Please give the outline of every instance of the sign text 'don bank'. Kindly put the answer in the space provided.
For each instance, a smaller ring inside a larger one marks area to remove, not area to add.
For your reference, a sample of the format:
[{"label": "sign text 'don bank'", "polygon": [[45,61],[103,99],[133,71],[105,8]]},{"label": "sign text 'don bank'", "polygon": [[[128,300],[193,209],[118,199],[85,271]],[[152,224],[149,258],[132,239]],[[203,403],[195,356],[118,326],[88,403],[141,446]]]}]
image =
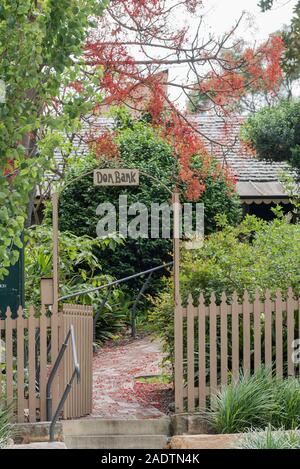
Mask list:
[{"label": "sign text 'don bank'", "polygon": [[139,186],[139,171],[135,169],[98,169],[94,171],[94,185],[97,186]]}]

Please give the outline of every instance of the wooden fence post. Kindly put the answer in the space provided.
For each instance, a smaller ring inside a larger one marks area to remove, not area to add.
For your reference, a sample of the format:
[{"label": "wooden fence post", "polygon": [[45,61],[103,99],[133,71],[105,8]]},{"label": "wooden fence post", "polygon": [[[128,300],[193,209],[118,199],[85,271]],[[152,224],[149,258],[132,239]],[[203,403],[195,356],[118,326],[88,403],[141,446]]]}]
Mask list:
[{"label": "wooden fence post", "polygon": [[23,310],[21,306],[18,310],[17,323],[17,371],[18,375],[17,386],[17,420],[20,424],[24,422],[24,410],[25,406],[24,391],[24,365],[25,367],[24,360],[24,325]]},{"label": "wooden fence post", "polygon": [[206,309],[204,297],[203,293],[201,293],[199,298],[198,309],[198,342],[199,340],[198,349],[198,358],[199,366],[198,364],[199,380],[199,410],[205,410],[206,406]]},{"label": "wooden fence post", "polygon": [[173,248],[174,264],[173,268],[174,276],[174,336],[175,358],[175,412],[183,412],[183,319],[180,292],[180,282],[179,278],[180,274],[180,206],[179,193],[174,191],[173,198]]}]

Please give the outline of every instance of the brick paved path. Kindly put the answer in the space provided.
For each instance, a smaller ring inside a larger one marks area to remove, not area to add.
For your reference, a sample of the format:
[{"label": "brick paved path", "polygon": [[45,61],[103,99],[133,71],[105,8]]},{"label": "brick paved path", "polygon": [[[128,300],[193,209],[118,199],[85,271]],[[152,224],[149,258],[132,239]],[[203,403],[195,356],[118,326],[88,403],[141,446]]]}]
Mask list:
[{"label": "brick paved path", "polygon": [[139,376],[157,375],[161,375],[162,371],[160,364],[163,356],[159,342],[154,342],[148,336],[124,345],[104,347],[99,350],[94,358],[93,367],[93,417],[124,419],[133,418],[161,418],[164,414],[151,404],[151,399],[139,396],[135,378]]}]

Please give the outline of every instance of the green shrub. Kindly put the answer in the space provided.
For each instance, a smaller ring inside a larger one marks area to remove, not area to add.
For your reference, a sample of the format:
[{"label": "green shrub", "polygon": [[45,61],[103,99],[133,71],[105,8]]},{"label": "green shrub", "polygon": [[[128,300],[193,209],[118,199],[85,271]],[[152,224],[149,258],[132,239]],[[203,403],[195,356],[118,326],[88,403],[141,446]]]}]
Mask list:
[{"label": "green shrub", "polygon": [[245,377],[242,373],[238,382],[232,382],[212,397],[211,407],[207,417],[209,423],[213,430],[218,433],[237,433],[244,432],[253,427],[260,428],[264,428],[266,424],[271,421],[273,415],[277,410],[273,397],[273,388],[270,384],[268,375],[264,370],[260,370],[259,372],[249,377]]},{"label": "green shrub", "polygon": [[300,415],[299,411],[300,393],[300,382],[296,379],[281,379],[274,377],[271,380],[270,370],[262,368],[251,376],[247,377],[241,374],[239,381],[229,383],[229,385],[225,386],[212,397],[210,409],[206,417],[212,429],[218,433],[242,433],[254,428],[257,429],[265,429],[269,424],[275,429],[294,430],[300,426]]},{"label": "green shrub", "polygon": [[[162,185],[166,185],[171,190],[173,182],[174,160],[170,146],[156,135],[155,131],[148,125],[144,123],[136,123],[133,128],[126,128],[120,132],[118,139],[118,145],[120,149],[121,161],[100,161],[95,158],[88,157],[86,164],[82,168],[83,160],[79,169],[75,166],[70,168],[70,172],[67,178],[73,178],[77,173],[82,174],[99,166],[103,167],[119,165],[131,168],[137,168],[157,178],[162,184],[157,184],[141,174],[139,187],[93,187],[93,176],[87,176],[69,185],[62,193],[60,207],[60,225],[62,230],[70,231],[78,236],[86,235],[96,238],[96,229],[99,218],[96,214],[96,209],[100,203],[110,202],[119,208],[119,195],[127,196],[128,205],[137,202],[144,203],[149,209],[151,202],[162,202],[170,199],[170,194]],[[105,273],[116,278],[126,277],[162,264],[171,260],[170,252],[172,248],[171,241],[164,239],[135,239],[127,238],[124,245],[117,247],[114,252],[98,252],[99,259]],[[160,288],[161,283],[157,280],[161,275],[154,275],[150,287],[150,292]],[[129,288],[135,291],[141,287],[143,280],[138,278],[130,282]]]},{"label": "green shrub", "polygon": [[[113,289],[109,297],[107,302],[102,310],[96,325],[96,341],[99,345],[109,339],[113,339],[130,324],[130,318],[132,302],[127,293],[119,287]],[[99,298],[96,305],[94,302],[94,312],[96,313],[100,302],[100,298]],[[102,302],[102,294],[101,296],[101,300]]]},{"label": "green shrub", "polygon": [[299,380],[293,379],[287,379],[285,380],[275,380],[273,384],[274,398],[276,402],[278,407],[278,411],[272,417],[272,425],[276,428],[280,428],[281,426],[286,429],[293,429],[297,428],[300,424],[300,384]]},{"label": "green shrub", "polygon": [[[70,184],[61,195],[60,212],[60,225],[62,230],[70,231],[78,236],[87,235],[95,238],[98,219],[96,215],[96,209],[99,204],[108,201],[118,207],[119,195],[127,195],[129,204],[137,202],[144,203],[149,209],[152,202],[160,203],[170,200],[170,193],[163,187],[165,186],[171,190],[175,187],[179,168],[174,157],[172,147],[158,134],[158,130],[145,121],[133,122],[123,117],[116,132],[116,141],[121,157],[116,161],[104,159],[100,160],[88,155],[72,166],[67,177],[67,181],[96,167],[104,167],[117,165],[132,168],[137,168],[162,182],[160,184],[141,174],[139,187],[117,187],[101,188],[93,186],[92,174]],[[99,258],[103,267],[103,271],[117,278],[125,277],[160,265],[171,260],[172,241],[168,239],[126,239],[125,245],[117,247],[113,253],[105,252],[99,252]],[[205,218],[206,233],[216,230],[215,216],[222,213],[226,213],[229,221],[234,224],[240,220],[241,214],[240,202],[237,194],[229,194],[225,176],[219,175],[215,177],[207,175],[206,188],[201,200],[206,205]],[[161,276],[165,272],[157,272],[153,276],[148,292],[154,294],[162,289]],[[133,292],[133,297],[144,281],[139,278],[128,283],[129,290]],[[211,173],[213,174],[216,162],[212,160]],[[195,163],[200,170],[201,163],[195,157]]]},{"label": "green shrub", "polygon": [[13,429],[11,424],[9,422],[9,409],[7,409],[0,407],[0,449],[3,449],[7,445],[8,439],[12,437],[13,433]]},{"label": "green shrub", "polygon": [[265,108],[249,117],[242,130],[242,138],[251,144],[256,151],[257,156],[262,159],[274,161],[286,161],[292,164],[295,168],[300,169],[300,101],[284,101],[277,106]]},{"label": "green shrub", "polygon": [[[277,219],[270,223],[248,216],[238,227],[224,226],[222,230],[207,237],[202,248],[198,250],[185,252],[182,248],[180,284],[183,303],[190,292],[196,304],[202,291],[208,305],[212,291],[216,293],[217,301],[219,303],[224,290],[230,303],[232,295],[235,289],[241,301],[247,289],[252,300],[256,289],[263,299],[266,289],[270,289],[272,296],[279,289],[285,295],[289,287],[293,287],[295,295],[299,294],[300,276],[300,224],[295,225],[289,224],[285,218]],[[150,319],[154,333],[163,341],[166,351],[173,362],[174,332],[174,317],[172,283],[169,279],[165,279],[165,287],[154,303],[154,307],[150,315]],[[283,311],[283,324],[284,360],[287,359],[287,346],[286,313]],[[253,330],[251,330],[251,350],[253,350]],[[261,319],[262,331],[264,326],[264,315]],[[296,325],[300,324],[296,315]],[[243,341],[241,336],[240,344],[242,348]],[[241,349],[240,357],[244,356]],[[264,343],[264,335],[261,342]],[[275,328],[273,323],[273,333]]]},{"label": "green shrub", "polygon": [[300,277],[300,224],[290,224],[287,218],[278,218],[269,223],[252,216],[247,216],[237,228],[227,225],[220,231],[208,237],[202,249],[195,251],[188,251],[183,255],[181,280],[184,299],[190,291],[196,301],[202,291],[208,302],[212,291],[216,293],[219,302],[221,294],[225,290],[229,301],[235,289],[241,299],[246,289],[252,298],[256,290],[263,296],[267,288],[274,294],[278,289],[285,293],[289,287],[293,288],[295,293],[299,293]]},{"label": "green shrub", "polygon": [[271,425],[267,430],[263,432],[259,431],[251,431],[240,440],[236,448],[243,449],[262,449],[260,450],[269,449],[300,449],[300,431],[295,431],[272,430]]},{"label": "green shrub", "polygon": [[[87,236],[77,236],[67,231],[60,233],[60,296],[63,296],[97,287],[110,282],[113,278],[102,273],[102,266],[95,251],[103,253],[107,251],[112,254],[116,246],[123,242],[117,238],[113,238],[101,240]],[[26,282],[26,299],[27,305],[32,304],[38,308],[40,303],[40,279],[44,277],[51,277],[52,271],[52,232],[48,224],[33,227],[27,231],[26,240],[25,262]],[[97,323],[96,332],[96,338],[99,343],[112,337],[123,329],[128,321],[128,306],[126,309],[126,294],[118,287],[114,287]],[[83,304],[93,306],[95,314],[101,304],[106,293],[106,289],[102,291],[85,294],[72,298],[71,303],[79,300]]]}]

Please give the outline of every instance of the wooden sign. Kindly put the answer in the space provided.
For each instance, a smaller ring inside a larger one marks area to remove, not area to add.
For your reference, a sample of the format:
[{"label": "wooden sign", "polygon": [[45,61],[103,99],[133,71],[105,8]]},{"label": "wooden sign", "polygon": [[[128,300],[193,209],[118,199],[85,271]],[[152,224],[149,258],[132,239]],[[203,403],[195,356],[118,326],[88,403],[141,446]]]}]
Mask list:
[{"label": "wooden sign", "polygon": [[98,169],[94,171],[94,185],[97,186],[139,186],[139,170],[133,169]]}]

